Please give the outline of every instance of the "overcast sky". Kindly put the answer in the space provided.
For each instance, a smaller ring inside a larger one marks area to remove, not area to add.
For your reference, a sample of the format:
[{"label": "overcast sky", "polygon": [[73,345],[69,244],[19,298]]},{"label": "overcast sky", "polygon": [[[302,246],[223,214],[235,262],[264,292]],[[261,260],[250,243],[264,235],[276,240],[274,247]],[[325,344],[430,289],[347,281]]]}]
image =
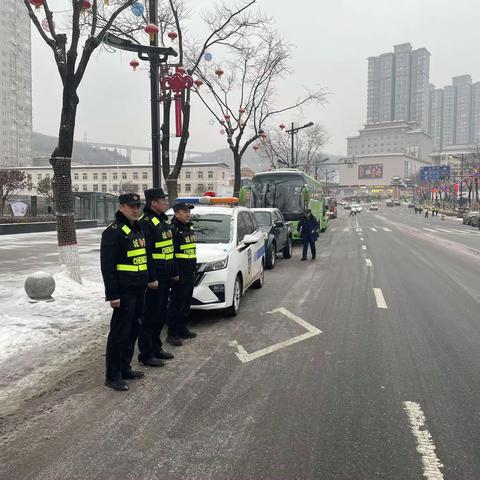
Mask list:
[{"label": "overcast sky", "polygon": [[[307,108],[304,120],[322,123],[332,137],[326,151],[336,154],[346,154],[346,136],[355,134],[366,120],[366,103],[367,57],[393,50],[393,44],[410,42],[414,48],[425,47],[431,52],[430,81],[438,87],[448,84],[453,76],[470,73],[475,81],[480,81],[480,33],[478,27],[480,4],[477,0],[303,0],[294,2],[283,0],[257,0],[260,7],[273,16],[280,32],[289,41],[295,44],[292,60],[293,73],[282,85],[280,103],[289,104],[308,86],[321,85],[330,91],[327,106]],[[76,128],[76,139],[114,143],[124,143],[149,146],[150,138],[149,84],[147,71],[132,72],[128,64],[133,55],[124,52],[112,54],[103,51],[93,57],[79,92],[80,100]],[[60,85],[51,54],[37,33],[33,30],[32,55],[33,85],[33,111],[34,131],[56,136],[58,130],[61,92]],[[209,125],[211,117],[198,102],[193,104],[192,111],[192,125],[189,149],[207,152],[225,147],[225,137],[220,135],[218,125]],[[192,0],[193,10],[207,8],[214,0]],[[61,8],[65,4],[65,0],[52,0],[50,5]],[[288,114],[278,120],[286,123],[292,120]]]}]

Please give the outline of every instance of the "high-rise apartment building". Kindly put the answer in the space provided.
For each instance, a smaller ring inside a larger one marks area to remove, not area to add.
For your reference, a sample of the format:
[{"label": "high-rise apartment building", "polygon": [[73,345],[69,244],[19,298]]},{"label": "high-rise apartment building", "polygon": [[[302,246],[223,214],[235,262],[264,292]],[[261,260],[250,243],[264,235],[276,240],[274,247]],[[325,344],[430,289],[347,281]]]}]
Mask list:
[{"label": "high-rise apartment building", "polygon": [[410,42],[394,46],[394,52],[368,58],[367,117],[367,124],[395,121],[417,122],[418,127],[427,130],[429,123],[429,81],[430,53],[424,48],[413,50]]},{"label": "high-rise apartment building", "polygon": [[429,131],[434,140],[434,151],[452,150],[460,146],[464,148],[480,145],[480,82],[473,83],[470,75],[453,77],[451,85],[446,86],[442,89],[437,89],[432,92],[430,98],[430,124]]},{"label": "high-rise apartment building", "polygon": [[31,85],[31,53],[30,22],[23,2],[16,0],[3,0],[0,21],[0,166],[30,164],[31,158],[32,114]]}]

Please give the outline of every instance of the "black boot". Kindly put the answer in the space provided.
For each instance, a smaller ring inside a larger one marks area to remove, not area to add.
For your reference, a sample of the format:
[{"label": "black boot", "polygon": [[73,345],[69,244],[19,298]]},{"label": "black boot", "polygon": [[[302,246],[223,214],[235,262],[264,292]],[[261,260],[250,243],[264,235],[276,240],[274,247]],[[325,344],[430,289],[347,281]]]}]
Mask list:
[{"label": "black boot", "polygon": [[158,358],[164,360],[169,360],[174,359],[174,355],[172,353],[165,351],[162,349],[155,355],[157,359]]},{"label": "black boot", "polygon": [[183,343],[180,337],[178,336],[167,336],[166,340],[170,345],[178,347],[183,345]]},{"label": "black boot", "polygon": [[123,379],[113,380],[106,379],[105,382],[105,386],[106,386],[115,390],[120,391],[125,391],[129,390],[129,388],[127,384]]},{"label": "black boot", "polygon": [[140,363],[146,366],[155,367],[161,367],[165,366],[165,363],[161,359],[154,357],[150,357],[149,359],[143,360],[139,360],[139,364]]},{"label": "black boot", "polygon": [[197,337],[197,333],[196,333],[192,331],[187,328],[178,336],[183,339],[189,339]]}]

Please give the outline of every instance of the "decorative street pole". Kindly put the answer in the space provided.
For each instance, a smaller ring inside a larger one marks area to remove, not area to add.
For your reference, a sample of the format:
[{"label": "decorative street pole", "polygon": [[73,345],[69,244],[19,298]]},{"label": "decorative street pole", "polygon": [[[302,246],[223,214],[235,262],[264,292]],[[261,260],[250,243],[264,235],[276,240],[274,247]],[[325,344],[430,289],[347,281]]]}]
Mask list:
[{"label": "decorative street pole", "polygon": [[294,134],[299,133],[297,132],[305,128],[308,128],[314,125],[314,123],[310,122],[300,127],[295,128],[293,121],[291,124],[291,128],[290,130],[286,130],[286,133],[291,134],[291,164],[292,168],[296,168],[296,162],[294,156]]}]

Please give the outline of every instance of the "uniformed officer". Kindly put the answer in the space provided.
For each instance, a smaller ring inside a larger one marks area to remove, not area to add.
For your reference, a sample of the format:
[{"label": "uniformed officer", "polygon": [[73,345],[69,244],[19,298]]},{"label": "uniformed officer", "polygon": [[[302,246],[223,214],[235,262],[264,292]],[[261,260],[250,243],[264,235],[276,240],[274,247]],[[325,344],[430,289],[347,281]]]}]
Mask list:
[{"label": "uniformed officer", "polygon": [[174,243],[175,268],[178,273],[178,280],[173,282],[170,294],[170,300],[168,308],[168,331],[167,342],[175,346],[182,346],[182,339],[195,338],[197,334],[189,330],[187,325],[194,285],[194,277],[196,266],[196,248],[194,228],[190,221],[191,217],[190,211],[194,207],[185,203],[179,203],[174,205],[174,217],[171,223]]},{"label": "uniformed officer", "polygon": [[176,277],[174,270],[174,251],[172,233],[168,218],[165,214],[169,207],[167,200],[167,196],[161,188],[152,188],[145,191],[146,206],[139,222],[146,239],[147,254],[151,260],[153,268],[149,269],[149,285],[145,297],[145,308],[138,341],[139,352],[139,362],[152,367],[164,366],[164,359],[173,359],[173,355],[163,350],[160,335],[163,327],[167,321],[167,307],[172,277]]},{"label": "uniformed officer", "polygon": [[106,228],[102,235],[100,254],[101,260],[101,270],[105,286],[106,298],[113,309],[106,351],[106,378],[105,385],[113,389],[121,391],[129,390],[125,380],[138,379],[144,376],[143,372],[132,370],[130,366],[139,329],[139,320],[143,313],[144,297],[149,278],[148,263],[146,252],[145,239],[138,221],[142,203],[138,194],[132,193],[127,193],[119,196],[119,208],[115,215],[115,221]]}]

